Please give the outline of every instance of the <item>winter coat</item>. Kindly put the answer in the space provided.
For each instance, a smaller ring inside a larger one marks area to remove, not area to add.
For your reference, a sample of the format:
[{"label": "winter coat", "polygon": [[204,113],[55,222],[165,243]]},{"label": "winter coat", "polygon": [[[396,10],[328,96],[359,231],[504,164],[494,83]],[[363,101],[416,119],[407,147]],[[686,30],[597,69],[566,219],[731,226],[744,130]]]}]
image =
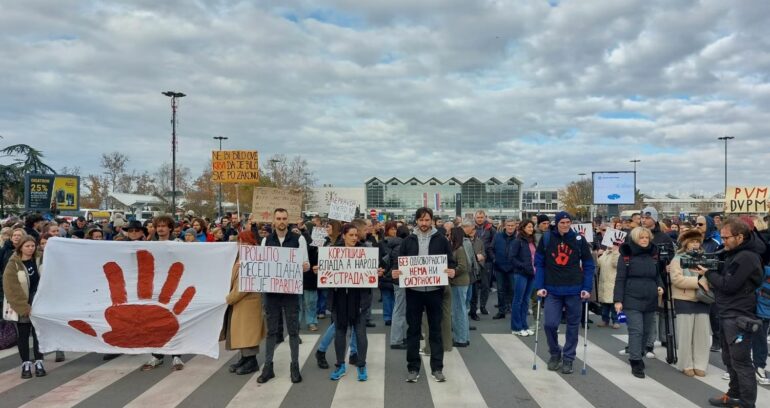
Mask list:
[{"label": "winter coat", "polygon": [[554,229],[543,236],[536,250],[535,261],[536,271],[534,285],[534,290],[546,289],[549,294],[564,296],[579,295],[582,291],[591,292],[593,288],[593,278],[595,271],[595,264],[590,247],[586,240],[571,229],[564,234],[559,234],[558,229]]},{"label": "winter coat", "polygon": [[494,261],[494,247],[493,242],[497,233],[496,229],[490,222],[486,221],[480,225],[475,225],[476,233],[476,238],[482,241],[484,245],[486,262],[490,263]]},{"label": "winter coat", "polygon": [[383,276],[379,280],[379,289],[394,290],[394,285],[398,285],[398,279],[393,279],[391,273],[393,269],[398,269],[398,259],[400,247],[404,239],[397,237],[387,237],[379,242],[380,252],[380,265],[384,270]]},{"label": "winter coat", "polygon": [[704,235],[704,240],[701,246],[706,253],[711,253],[715,252],[722,247],[723,243],[720,234],[712,217],[708,216],[704,216],[706,223],[706,231]]},{"label": "winter coat", "polygon": [[705,275],[714,291],[720,318],[724,319],[742,316],[756,318],[756,296],[754,292],[761,282],[764,272],[761,256],[766,250],[766,245],[752,234],[750,239],[731,251],[725,251],[725,266],[719,271],[708,271]]},{"label": "winter coat", "polygon": [[614,302],[623,302],[623,309],[644,312],[652,312],[657,310],[658,300],[657,287],[664,287],[658,270],[655,246],[651,242],[645,249],[634,242],[630,241],[621,245],[620,252],[621,257],[617,265],[617,273],[614,291]]},{"label": "winter coat", "polygon": [[[674,299],[686,301],[697,302],[696,293],[699,286],[698,282],[701,277],[697,273],[683,270],[681,266],[681,255],[676,255],[670,264],[670,272],[671,290],[672,298]],[[707,284],[703,285],[708,288]]]},{"label": "winter coat", "polygon": [[513,273],[514,268],[514,263],[512,259],[515,255],[513,247],[515,242],[518,240],[515,234],[509,236],[504,230],[496,234],[493,241],[494,255],[494,265],[495,271],[500,271],[507,274]]},{"label": "winter coat", "polygon": [[[13,255],[15,249],[11,240],[12,239],[7,239],[0,250],[0,272],[4,272],[7,265],[10,259]],[[0,300],[3,298],[4,294],[2,277],[3,273],[0,273]]]},{"label": "winter coat", "polygon": [[453,255],[456,260],[457,264],[455,270],[455,274],[454,278],[449,279],[450,286],[468,286],[470,283],[470,276],[468,272],[469,265],[467,256],[464,248],[461,246],[453,252]]},{"label": "winter coat", "polygon": [[[262,297],[261,293],[239,291],[239,264],[237,260],[231,273],[231,288],[226,300],[228,307],[225,319],[226,328],[229,332],[229,349],[238,349],[258,346],[267,335],[267,326],[263,314]],[[224,331],[220,336],[221,340],[226,338]]]},{"label": "winter coat", "polygon": [[614,303],[614,290],[617,273],[618,262],[620,257],[619,251],[615,250],[606,250],[598,259],[598,266],[599,272],[597,293],[599,303]]},{"label": "winter coat", "polygon": [[[14,254],[10,259],[3,273],[3,283],[4,295],[11,308],[18,313],[20,317],[28,317],[31,312],[31,306],[29,303],[29,278],[27,274],[27,269],[18,255]],[[41,268],[40,259],[36,258],[38,273],[41,273]]]},{"label": "winter coat", "polygon": [[512,255],[511,259],[513,266],[513,274],[521,274],[530,277],[534,277],[534,270],[532,254],[529,244],[529,241],[524,237],[517,237],[514,241],[511,250]]}]

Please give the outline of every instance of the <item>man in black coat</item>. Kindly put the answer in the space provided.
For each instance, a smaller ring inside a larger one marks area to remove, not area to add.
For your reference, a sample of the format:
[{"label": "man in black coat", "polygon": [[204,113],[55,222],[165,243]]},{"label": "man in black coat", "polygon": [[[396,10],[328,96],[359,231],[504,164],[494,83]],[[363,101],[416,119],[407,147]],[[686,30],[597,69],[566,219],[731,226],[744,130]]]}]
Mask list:
[{"label": "man in black coat", "polygon": [[[755,407],[757,392],[757,384],[751,357],[752,332],[746,328],[746,321],[758,321],[756,315],[756,300],[755,291],[760,285],[763,274],[761,255],[765,250],[765,244],[754,236],[746,223],[739,219],[732,218],[723,222],[721,231],[725,252],[724,266],[721,271],[706,271],[703,267],[698,268],[699,273],[704,274],[714,291],[718,306],[721,331],[722,359],[730,376],[729,390],[723,395],[709,400],[713,406],[726,406]],[[758,335],[756,341],[765,341],[764,335]]]}]

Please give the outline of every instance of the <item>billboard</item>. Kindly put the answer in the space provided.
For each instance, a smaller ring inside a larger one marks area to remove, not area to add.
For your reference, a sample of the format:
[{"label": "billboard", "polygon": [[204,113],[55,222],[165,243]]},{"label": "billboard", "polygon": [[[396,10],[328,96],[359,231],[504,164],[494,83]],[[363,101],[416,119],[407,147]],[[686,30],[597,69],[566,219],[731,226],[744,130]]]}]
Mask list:
[{"label": "billboard", "polygon": [[631,205],[635,204],[635,174],[632,170],[623,172],[618,171],[614,172],[592,172],[593,182],[593,205],[615,204],[624,205]]},{"label": "billboard", "polygon": [[25,208],[29,210],[42,211],[77,211],[81,208],[79,206],[80,190],[80,177],[67,175],[55,175],[27,174],[25,177]]}]

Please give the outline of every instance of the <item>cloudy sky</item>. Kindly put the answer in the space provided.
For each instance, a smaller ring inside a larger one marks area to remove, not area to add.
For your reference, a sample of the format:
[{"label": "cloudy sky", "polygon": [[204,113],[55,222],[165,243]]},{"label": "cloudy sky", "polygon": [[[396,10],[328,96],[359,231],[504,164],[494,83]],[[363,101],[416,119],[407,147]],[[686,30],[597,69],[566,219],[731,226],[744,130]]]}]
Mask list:
[{"label": "cloudy sky", "polygon": [[639,159],[638,186],[645,192],[717,192],[723,188],[724,145],[717,137],[731,134],[728,159],[730,184],[768,184],[770,142],[770,2],[763,0],[586,1],[390,0],[174,1],[140,0],[128,2],[40,0],[0,0],[0,145],[26,143],[42,150],[53,168],[78,165],[84,173],[99,173],[100,153],[118,150],[129,155],[131,169],[155,171],[162,162],[170,162],[170,103],[161,90],[186,92],[179,109],[179,163],[199,175],[216,144],[212,136],[227,135],[226,149],[257,149],[264,158],[276,153],[305,156],[320,185],[359,186],[369,177],[519,176],[528,184],[559,186],[595,170],[633,170],[629,160]]}]

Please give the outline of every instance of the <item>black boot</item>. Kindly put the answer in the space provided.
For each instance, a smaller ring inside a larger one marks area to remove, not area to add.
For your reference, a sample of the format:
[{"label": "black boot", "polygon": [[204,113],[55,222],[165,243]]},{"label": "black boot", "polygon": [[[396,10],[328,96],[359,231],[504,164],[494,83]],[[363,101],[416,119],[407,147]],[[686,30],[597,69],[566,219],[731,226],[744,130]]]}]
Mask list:
[{"label": "black boot", "polygon": [[300,373],[299,364],[296,362],[294,362],[290,364],[290,372],[291,382],[294,383],[298,383],[302,381],[302,377]]},{"label": "black boot", "polygon": [[256,356],[246,358],[246,362],[236,369],[235,373],[238,375],[244,375],[253,373],[259,370],[259,366],[258,361]]},{"label": "black boot", "polygon": [[239,367],[240,367],[246,363],[247,359],[247,358],[242,356],[236,363],[230,365],[228,371],[231,373],[235,373]]},{"label": "black boot", "polygon": [[325,352],[321,352],[320,350],[316,352],[316,357],[317,363],[319,368],[324,369],[328,369],[329,365],[327,361],[325,356]]},{"label": "black boot", "polygon": [[267,382],[271,379],[275,377],[275,375],[273,369],[273,363],[266,363],[263,368],[261,373],[257,379],[257,382],[261,384]]},{"label": "black boot", "polygon": [[640,378],[645,378],[645,375],[644,370],[645,366],[643,360],[629,360],[629,361],[631,365],[632,373],[635,377]]}]

